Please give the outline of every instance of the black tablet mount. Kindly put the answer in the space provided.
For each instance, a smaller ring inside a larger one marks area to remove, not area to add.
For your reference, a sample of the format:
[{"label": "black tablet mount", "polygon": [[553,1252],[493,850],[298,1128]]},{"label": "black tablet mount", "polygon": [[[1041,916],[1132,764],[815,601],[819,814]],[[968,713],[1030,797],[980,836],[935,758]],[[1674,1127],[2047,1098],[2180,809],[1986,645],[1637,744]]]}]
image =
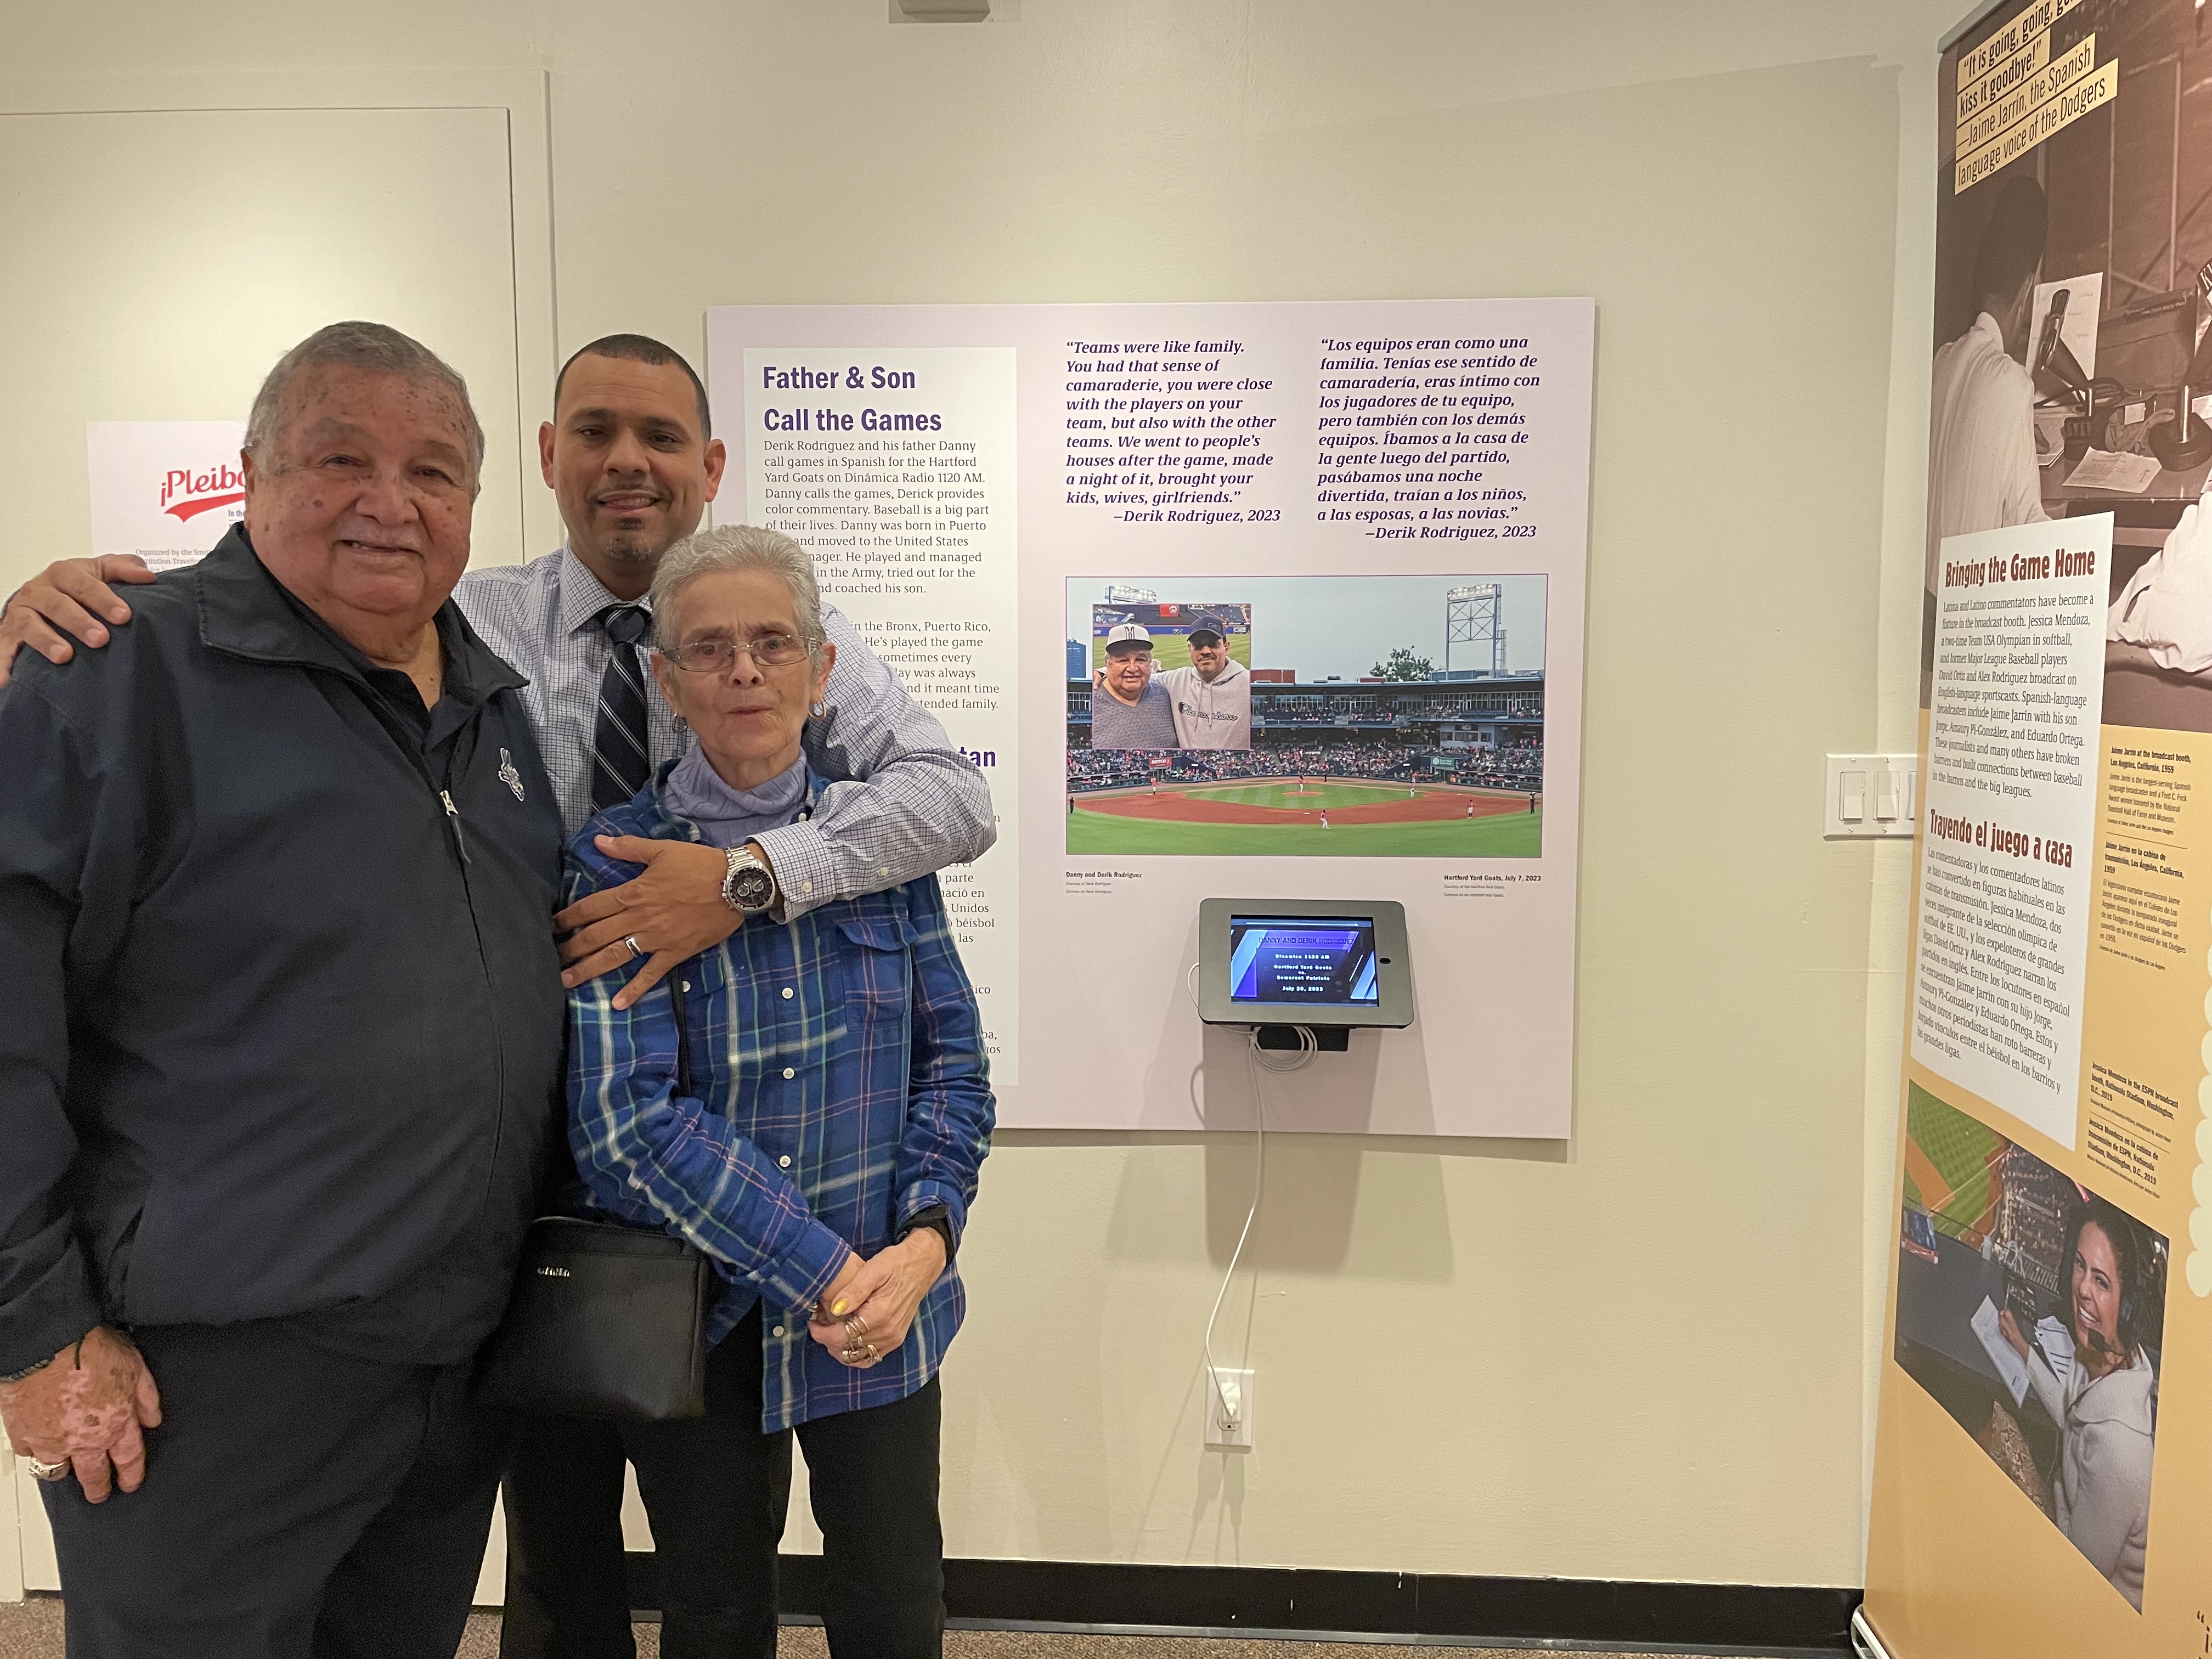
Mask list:
[{"label": "black tablet mount", "polygon": [[[1298,1051],[1306,1046],[1297,1025],[1268,1024],[1254,1027],[1254,1043],[1260,1049]],[[1316,1052],[1347,1053],[1352,1027],[1310,1026],[1304,1028],[1311,1033]]]}]

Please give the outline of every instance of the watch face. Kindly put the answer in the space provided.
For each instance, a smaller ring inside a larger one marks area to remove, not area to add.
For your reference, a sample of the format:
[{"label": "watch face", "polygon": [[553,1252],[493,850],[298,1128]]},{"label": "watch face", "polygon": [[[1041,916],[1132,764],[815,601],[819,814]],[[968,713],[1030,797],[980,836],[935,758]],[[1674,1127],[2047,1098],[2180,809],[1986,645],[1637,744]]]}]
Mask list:
[{"label": "watch face", "polygon": [[757,866],[745,866],[738,868],[730,878],[730,894],[740,908],[749,911],[766,908],[773,901],[775,896],[775,881],[768,871]]}]

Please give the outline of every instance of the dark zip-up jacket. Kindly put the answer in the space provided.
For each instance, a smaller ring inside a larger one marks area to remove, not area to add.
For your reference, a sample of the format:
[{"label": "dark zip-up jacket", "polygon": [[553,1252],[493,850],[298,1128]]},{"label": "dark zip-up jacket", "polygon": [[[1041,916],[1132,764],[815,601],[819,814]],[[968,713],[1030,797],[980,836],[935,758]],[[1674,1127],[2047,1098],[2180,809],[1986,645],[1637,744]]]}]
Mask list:
[{"label": "dark zip-up jacket", "polygon": [[427,1363],[461,1358],[497,1322],[548,1151],[556,1143],[563,1003],[550,921],[556,899],[561,828],[513,670],[483,646],[450,603],[438,615],[447,671],[428,748],[346,649],[284,592],[235,528],[204,561],[134,594],[134,620],[107,647],[57,666],[21,653],[0,708],[0,1376],[53,1352],[95,1324],[223,1323],[297,1316],[345,1320],[401,1297],[410,1340],[395,1358]]}]

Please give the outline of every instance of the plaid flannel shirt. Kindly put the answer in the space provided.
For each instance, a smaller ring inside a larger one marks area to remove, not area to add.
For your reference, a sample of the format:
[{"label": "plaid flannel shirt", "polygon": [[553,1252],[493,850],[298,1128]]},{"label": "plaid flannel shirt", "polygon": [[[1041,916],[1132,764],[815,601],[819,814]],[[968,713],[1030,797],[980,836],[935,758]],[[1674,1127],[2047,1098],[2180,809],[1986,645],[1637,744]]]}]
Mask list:
[{"label": "plaid flannel shirt", "polygon": [[[570,992],[569,1139],[592,1202],[618,1219],[681,1235],[711,1256],[726,1283],[704,1334],[719,1342],[758,1301],[763,1307],[763,1431],[907,1397],[933,1376],[964,1315],[964,1287],[951,1265],[921,1303],[906,1341],[869,1370],[848,1369],[808,1335],[805,1314],[855,1251],[872,1256],[925,1207],[944,1204],[957,1245],[988,1150],[994,1113],[975,998],[956,951],[934,875],[885,891],[831,902],[780,926],[759,917],[680,968],[627,1012],[611,1006],[623,976],[603,974]],[[634,800],[587,821],[568,846],[564,903],[633,878],[642,867],[609,859],[591,843],[598,833],[701,841],[697,827],[660,805],[666,769]],[[696,1098],[676,1094],[674,994],[684,997],[687,1057]]]}]

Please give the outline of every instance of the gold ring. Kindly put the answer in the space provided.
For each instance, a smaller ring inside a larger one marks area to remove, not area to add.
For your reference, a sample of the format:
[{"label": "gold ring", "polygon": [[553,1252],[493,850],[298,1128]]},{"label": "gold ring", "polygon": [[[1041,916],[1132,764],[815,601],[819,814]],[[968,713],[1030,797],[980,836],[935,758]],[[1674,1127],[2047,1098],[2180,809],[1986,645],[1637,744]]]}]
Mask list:
[{"label": "gold ring", "polygon": [[849,1340],[857,1342],[866,1336],[868,1328],[865,1317],[856,1313],[845,1320],[843,1328]]},{"label": "gold ring", "polygon": [[877,1347],[872,1341],[866,1345],[866,1356],[872,1362],[879,1358]]}]

